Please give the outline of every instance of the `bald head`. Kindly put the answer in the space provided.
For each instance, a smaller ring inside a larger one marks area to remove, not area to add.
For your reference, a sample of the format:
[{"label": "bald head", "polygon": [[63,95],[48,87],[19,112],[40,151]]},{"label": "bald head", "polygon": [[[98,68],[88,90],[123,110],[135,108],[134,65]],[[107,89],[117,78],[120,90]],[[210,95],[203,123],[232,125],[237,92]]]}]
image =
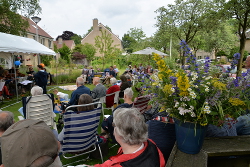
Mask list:
[{"label": "bald head", "polygon": [[14,122],[14,116],[12,112],[6,111],[1,111],[0,114],[0,132],[3,132],[7,130]]},{"label": "bald head", "polygon": [[94,77],[93,80],[93,84],[96,85],[99,83],[100,83],[100,78],[98,77]]},{"label": "bald head", "polygon": [[82,77],[78,77],[76,81],[77,88],[78,87],[84,85],[84,79]]}]

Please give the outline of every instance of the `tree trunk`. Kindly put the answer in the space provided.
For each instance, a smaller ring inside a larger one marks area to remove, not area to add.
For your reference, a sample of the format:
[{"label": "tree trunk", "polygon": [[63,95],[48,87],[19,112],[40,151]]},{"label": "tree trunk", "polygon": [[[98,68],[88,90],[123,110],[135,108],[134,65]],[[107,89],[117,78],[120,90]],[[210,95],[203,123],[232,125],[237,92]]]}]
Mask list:
[{"label": "tree trunk", "polygon": [[240,75],[241,77],[242,65],[244,54],[245,45],[246,39],[245,33],[243,30],[242,35],[240,39],[240,48],[239,52],[241,56],[240,57],[239,61],[238,62],[237,69],[237,73],[236,73],[238,78]]}]

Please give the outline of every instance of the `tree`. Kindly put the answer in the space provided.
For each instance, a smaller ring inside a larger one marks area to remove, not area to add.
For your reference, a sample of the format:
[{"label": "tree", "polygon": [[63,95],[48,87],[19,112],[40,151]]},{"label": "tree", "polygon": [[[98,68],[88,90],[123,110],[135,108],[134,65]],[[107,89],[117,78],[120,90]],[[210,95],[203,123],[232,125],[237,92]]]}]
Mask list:
[{"label": "tree", "polygon": [[82,37],[81,36],[81,35],[74,34],[74,35],[69,39],[74,40],[75,45],[80,44],[81,44]]},{"label": "tree", "polygon": [[[234,47],[230,50],[230,54],[226,56],[230,59],[233,59],[233,56],[234,54],[239,52],[240,48],[241,47]],[[248,55],[248,52],[244,50],[243,55],[243,60],[247,60],[246,59]]]},{"label": "tree", "polygon": [[[248,0],[230,0],[225,4],[224,9],[221,10],[221,13],[225,15],[224,16],[235,19],[235,20],[237,24],[237,28],[238,34],[240,38],[240,46],[239,51],[240,55],[244,55],[245,44],[246,40],[246,32],[247,30],[250,26],[250,1]],[[240,56],[237,67],[237,76],[240,76],[241,74],[242,68],[243,56]]]},{"label": "tree", "polygon": [[138,42],[141,42],[146,36],[142,29],[143,28],[138,28],[134,27],[136,28],[130,28],[130,29],[127,33],[129,36]]},{"label": "tree", "polygon": [[96,53],[96,49],[92,44],[86,43],[85,43],[82,48],[81,51],[82,54],[83,52],[84,56],[85,54],[88,61],[93,61],[94,57]]},{"label": "tree", "polygon": [[[29,27],[28,18],[33,15],[38,14],[41,12],[41,8],[37,0],[28,0],[24,1],[16,0],[1,0],[0,3],[0,32],[9,33],[15,35],[23,35],[27,33],[27,28]],[[19,15],[20,12],[23,16]]]},{"label": "tree", "polygon": [[56,39],[57,41],[60,36],[63,40],[71,40],[71,36],[72,38],[75,34],[73,32],[69,31],[63,31],[63,34],[58,36]]},{"label": "tree", "polygon": [[45,65],[45,66],[49,66],[51,61],[53,60],[53,56],[51,55],[44,55],[40,56],[41,60]]},{"label": "tree", "polygon": [[[220,3],[215,3],[218,1],[212,0],[206,0],[208,1],[200,0],[176,0],[174,5],[170,4],[166,7],[161,7],[155,11],[160,14],[156,17],[157,21],[156,26],[159,29],[167,29],[162,32],[168,32],[175,36],[180,40],[185,40],[189,44],[194,38],[199,31],[208,31],[214,27],[215,28],[217,24],[216,18],[216,12],[212,12],[213,10],[217,11],[217,7],[218,7]],[[184,54],[181,58],[183,65],[184,63]]]},{"label": "tree", "polygon": [[123,34],[125,35],[122,37],[122,43],[123,47],[126,51],[128,53],[132,53],[133,52],[133,48],[132,47],[135,42],[136,44],[136,40],[133,38],[129,36],[131,35],[127,34]]},{"label": "tree", "polygon": [[70,64],[71,58],[71,50],[68,48],[70,47],[68,47],[64,44],[63,43],[63,47],[58,49],[58,51],[60,54],[62,59],[66,60],[68,64],[69,62]]},{"label": "tree", "polygon": [[95,39],[95,47],[100,51],[98,52],[104,55],[101,57],[102,61],[103,67],[104,68],[106,62],[105,60],[110,58],[111,55],[112,57],[112,53],[116,50],[113,48],[116,48],[116,44],[115,46],[112,46],[113,42],[114,42],[111,37],[111,34],[109,33],[105,30],[101,30],[101,36],[96,36]]}]

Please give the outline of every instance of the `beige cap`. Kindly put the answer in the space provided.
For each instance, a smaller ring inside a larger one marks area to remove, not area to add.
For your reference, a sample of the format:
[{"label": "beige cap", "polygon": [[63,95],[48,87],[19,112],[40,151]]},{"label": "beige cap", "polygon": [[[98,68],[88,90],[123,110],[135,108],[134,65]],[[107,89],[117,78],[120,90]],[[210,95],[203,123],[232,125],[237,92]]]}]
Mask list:
[{"label": "beige cap", "polygon": [[32,162],[39,158],[43,156],[47,156],[51,157],[51,162],[49,162],[45,165],[50,165],[58,155],[58,146],[57,141],[50,127],[46,125],[44,121],[26,119],[18,122],[14,124],[6,130],[3,134],[1,139],[2,155],[2,161],[5,167],[20,167],[31,166]]}]

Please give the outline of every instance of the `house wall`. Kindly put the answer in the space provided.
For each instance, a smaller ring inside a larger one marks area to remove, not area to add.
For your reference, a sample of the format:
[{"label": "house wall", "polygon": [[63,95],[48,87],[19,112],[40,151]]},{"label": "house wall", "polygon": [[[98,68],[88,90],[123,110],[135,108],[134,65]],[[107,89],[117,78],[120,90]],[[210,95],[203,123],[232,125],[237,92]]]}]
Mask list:
[{"label": "house wall", "polygon": [[[24,66],[28,65],[37,66],[39,61],[38,58],[39,60],[39,56],[37,55],[33,55],[33,54],[31,55],[24,55],[23,57],[23,61],[24,59],[23,64]],[[41,39],[44,39],[42,44],[51,49],[54,50],[53,41],[53,39],[51,38],[40,36],[38,36],[38,40],[40,44],[41,43]],[[30,38],[36,40],[36,34],[31,33],[27,33],[27,36],[25,37]],[[48,41],[51,41],[51,44],[50,42]],[[50,47],[49,44],[49,42],[50,43]]]},{"label": "house wall", "polygon": [[198,50],[196,53],[196,58],[199,59],[205,59],[208,55],[210,58],[211,59],[215,59],[215,53],[213,52],[206,52],[202,50]]},{"label": "house wall", "polygon": [[245,45],[245,49],[248,53],[250,56],[250,39],[247,39]]},{"label": "house wall", "polygon": [[[114,42],[113,42],[112,46],[118,45],[115,47],[121,50],[122,50],[122,47],[121,40],[115,35],[108,30],[107,31],[106,27],[101,24],[98,24],[98,19],[93,19],[93,29],[83,40],[82,38],[81,44],[83,44],[87,43],[91,44],[95,46],[95,38],[96,36],[100,36],[102,35],[101,30],[104,31],[105,31],[109,34],[111,34],[111,37]],[[99,56],[100,57],[104,55],[102,54],[100,54],[98,50],[96,54],[95,55],[95,56]]]}]

